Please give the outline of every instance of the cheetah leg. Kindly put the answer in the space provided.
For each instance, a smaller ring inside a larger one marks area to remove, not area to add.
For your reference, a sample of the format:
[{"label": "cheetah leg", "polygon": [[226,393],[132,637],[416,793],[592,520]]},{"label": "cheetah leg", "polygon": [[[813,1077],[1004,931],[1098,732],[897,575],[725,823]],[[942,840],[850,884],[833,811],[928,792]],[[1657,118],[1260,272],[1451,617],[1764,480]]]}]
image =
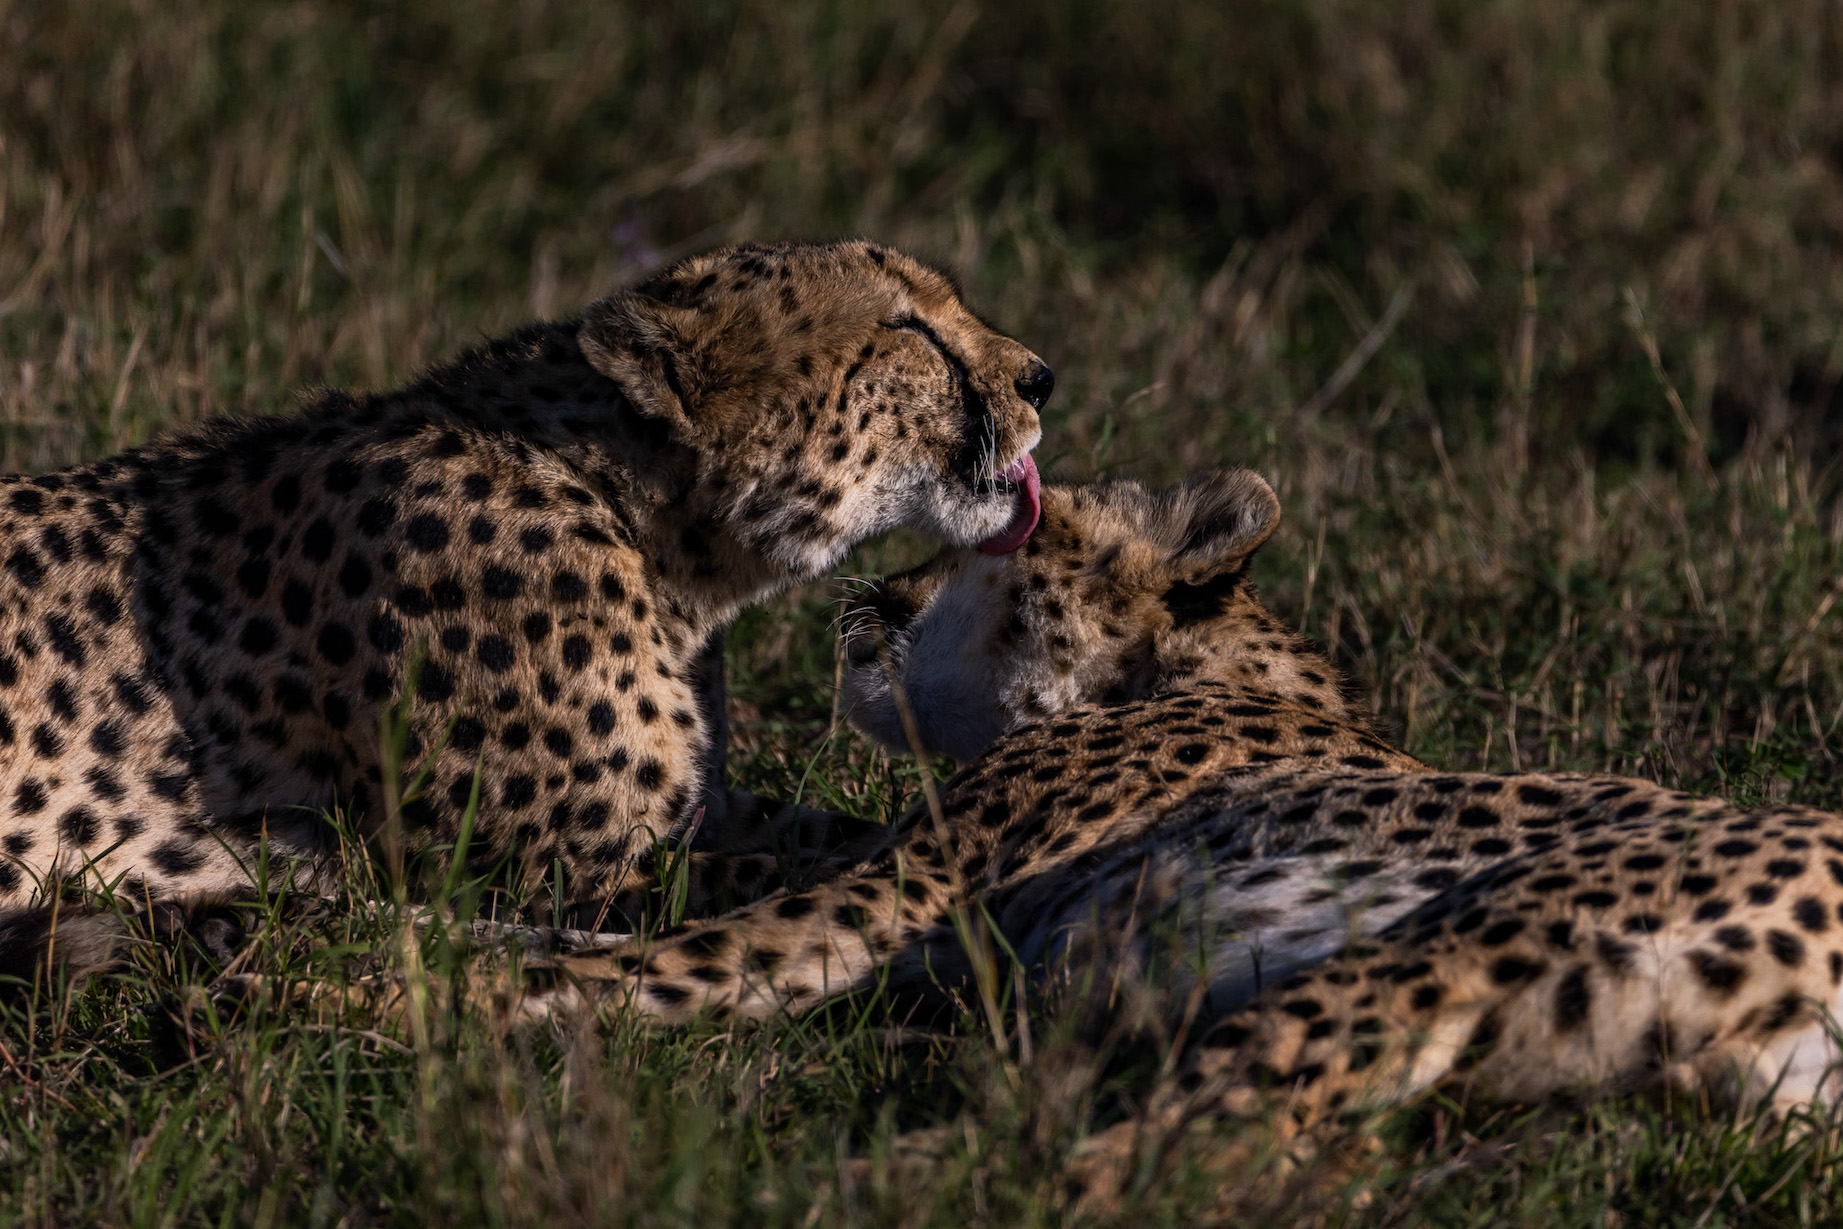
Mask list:
[{"label": "cheetah leg", "polygon": [[724,658],[724,629],[712,632],[694,663],[696,699],[706,736],[701,772],[702,780],[702,800],[707,822],[718,829],[728,824],[730,793],[725,787],[728,743],[728,728]]},{"label": "cheetah leg", "polygon": [[949,894],[943,876],[913,873],[897,855],[876,870],[838,877],[801,892],[778,894],[709,922],[699,923],[622,952],[558,957],[554,969],[582,997],[667,1022],[683,1022],[707,1013],[750,1018],[807,1010],[830,997],[870,985],[893,951],[929,947],[946,951],[954,933],[941,922]]},{"label": "cheetah leg", "polygon": [[662,849],[628,874],[611,897],[577,906],[578,919],[596,929],[644,929],[645,919],[664,916],[707,917],[720,910],[749,904],[777,891],[801,889],[851,871],[889,845],[891,827],[826,811],[772,801],[731,789],[728,821],[714,832],[702,824],[690,842],[670,851]]},{"label": "cheetah leg", "polygon": [[737,789],[728,790],[726,808],[729,819],[721,825],[703,827],[693,847],[712,851],[773,854],[806,867],[823,860],[841,871],[880,853],[888,847],[896,830],[890,826],[828,810],[772,800]]}]

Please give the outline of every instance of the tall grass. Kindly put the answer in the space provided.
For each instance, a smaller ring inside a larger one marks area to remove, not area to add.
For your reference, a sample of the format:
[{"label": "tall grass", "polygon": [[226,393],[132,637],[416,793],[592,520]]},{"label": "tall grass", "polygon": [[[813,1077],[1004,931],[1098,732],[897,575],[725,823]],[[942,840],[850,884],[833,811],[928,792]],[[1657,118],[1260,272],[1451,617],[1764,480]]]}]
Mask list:
[{"label": "tall grass", "polygon": [[[215,413],[273,413],[314,383],[382,385],[528,316],[561,314],[681,253],[733,239],[871,232],[955,268],[976,305],[1058,368],[1042,458],[1065,479],[1118,469],[1160,481],[1223,460],[1252,464],[1276,481],[1288,519],[1255,568],[1271,604],[1330,649],[1412,751],[1450,766],[1640,772],[1697,790],[1843,806],[1837,383],[1843,376],[1843,18],[1819,0],[1242,0],[679,3],[0,0],[0,465],[36,470],[112,451]],[[744,1030],[520,1036],[434,1003],[420,1032],[359,1015],[325,1020],[203,998],[225,956],[188,944],[148,946],[122,976],[0,1004],[0,1218],[31,1223],[1053,1223],[1069,1146],[1131,1105],[1158,1054],[1100,1053],[1037,1004],[1001,1053],[984,1018],[951,1036],[903,1033],[869,1011]],[[1134,1223],[1198,1221],[1228,1197],[1250,1218],[1684,1224],[1834,1219],[1833,1137],[1623,1099],[1574,1111],[1429,1104],[1387,1126],[1382,1152],[1292,1178],[1259,1168],[1226,1193],[1186,1171],[1136,1200]],[[747,615],[732,648],[742,783],[871,814],[899,808],[916,770],[833,730],[824,588]],[[355,888],[342,903],[254,911],[243,961],[283,975],[444,965],[449,950]],[[896,1130],[947,1125],[960,1145],[931,1173],[885,1163]],[[922,545],[898,539],[861,552],[859,573],[913,561]]]}]

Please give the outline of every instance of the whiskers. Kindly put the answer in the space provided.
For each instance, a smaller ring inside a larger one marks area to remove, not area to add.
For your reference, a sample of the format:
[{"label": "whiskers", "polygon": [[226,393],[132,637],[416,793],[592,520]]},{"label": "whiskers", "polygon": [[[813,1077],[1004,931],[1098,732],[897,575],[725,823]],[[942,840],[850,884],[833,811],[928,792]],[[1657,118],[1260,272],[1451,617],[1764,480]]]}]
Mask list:
[{"label": "whiskers", "polygon": [[855,576],[838,577],[840,592],[838,612],[831,622],[830,627],[842,651],[848,656],[854,642],[862,640],[874,641],[881,631],[881,621],[872,609],[857,604],[857,599],[874,587],[874,579]]},{"label": "whiskers", "polygon": [[982,419],[979,461],[975,478],[975,485],[980,494],[996,494],[1006,485],[1000,481],[1001,468],[998,462],[998,433],[996,421],[989,417]]}]

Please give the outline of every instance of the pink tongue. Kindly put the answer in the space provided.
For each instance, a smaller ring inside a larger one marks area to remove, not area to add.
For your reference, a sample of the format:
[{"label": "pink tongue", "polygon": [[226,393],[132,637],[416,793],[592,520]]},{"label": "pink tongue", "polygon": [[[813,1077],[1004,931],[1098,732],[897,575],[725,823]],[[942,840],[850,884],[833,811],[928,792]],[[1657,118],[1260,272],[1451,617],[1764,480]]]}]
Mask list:
[{"label": "pink tongue", "polygon": [[1016,550],[1028,540],[1037,525],[1041,513],[1040,478],[1033,458],[1027,453],[1003,472],[1000,477],[1018,489],[1019,499],[1011,521],[1003,531],[979,544],[979,550],[990,555],[1003,555]]}]

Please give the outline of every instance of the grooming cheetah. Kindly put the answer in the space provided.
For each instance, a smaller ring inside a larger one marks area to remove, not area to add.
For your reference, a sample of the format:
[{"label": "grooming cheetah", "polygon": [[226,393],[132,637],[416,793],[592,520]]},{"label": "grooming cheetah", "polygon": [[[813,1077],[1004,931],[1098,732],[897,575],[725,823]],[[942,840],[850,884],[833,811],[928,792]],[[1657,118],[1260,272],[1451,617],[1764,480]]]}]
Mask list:
[{"label": "grooming cheetah", "polygon": [[0,827],[0,948],[35,951],[47,914],[44,884],[70,874],[113,885],[126,901],[203,899],[246,892],[260,839],[299,868],[328,849],[324,809],[337,804],[376,828],[382,814],[378,720],[418,654],[407,762],[433,755],[431,784],[402,808],[411,849],[451,845],[478,778],[480,813],[471,848],[486,863],[519,850],[529,867],[560,863],[569,901],[596,902],[635,874],[651,848],[697,821],[708,845],[747,846],[723,785],[722,629],[743,606],[825,571],[861,540],[900,525],[997,552],[1016,548],[1036,522],[1038,413],[1054,382],[1046,364],[972,315],[947,277],[886,247],[858,242],[738,247],[691,258],[589,307],[581,320],[530,325],[386,394],[323,393],[296,415],[215,425],[107,460],[33,478],[0,478]]},{"label": "grooming cheetah", "polygon": [[1331,668],[1263,610],[1244,577],[1248,559],[1278,518],[1273,493],[1253,474],[1229,470],[1156,495],[1130,483],[1043,491],[1043,523],[1023,551],[998,559],[960,550],[877,586],[858,603],[888,648],[860,629],[849,686],[854,720],[878,736],[956,752],[1010,729],[941,792],[942,825],[920,809],[906,819],[888,852],[850,874],[672,934],[649,949],[564,959],[575,992],[606,993],[660,1019],[797,1010],[880,977],[898,989],[966,975],[954,909],[977,898],[1021,960],[1040,976],[1114,975],[1153,963],[1176,931],[1173,1003],[1202,1013],[1173,1091],[1109,1143],[1202,1116],[1263,1115],[1283,1107],[1296,1123],[1353,1106],[1383,1104],[1459,1074],[1510,1099],[1668,1078],[1789,1104],[1827,1098],[1837,1050],[1823,1020],[1843,984],[1843,817],[1791,807],[1747,811],[1628,779],[1557,774],[1442,774],[1385,745],[1341,697]]}]

